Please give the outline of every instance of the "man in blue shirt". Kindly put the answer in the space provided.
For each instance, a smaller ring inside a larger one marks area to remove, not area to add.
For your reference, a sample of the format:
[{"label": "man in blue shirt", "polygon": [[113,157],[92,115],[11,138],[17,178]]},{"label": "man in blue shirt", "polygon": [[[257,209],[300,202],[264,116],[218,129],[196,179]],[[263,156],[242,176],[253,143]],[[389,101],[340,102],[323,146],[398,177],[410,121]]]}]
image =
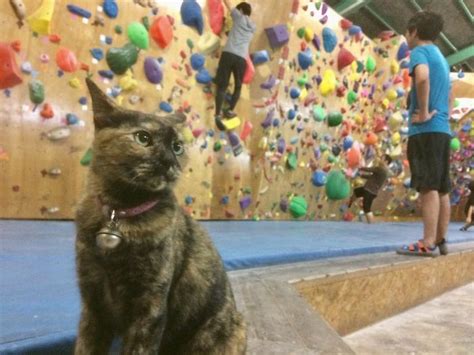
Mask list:
[{"label": "man in blue shirt", "polygon": [[250,4],[245,2],[241,2],[234,8],[232,8],[229,0],[224,0],[224,3],[230,12],[233,22],[228,38],[227,42],[224,48],[219,62],[215,80],[217,86],[217,90],[215,98],[215,122],[217,127],[221,130],[225,130],[225,126],[222,121],[222,108],[226,92],[231,74],[233,74],[234,80],[234,91],[227,110],[224,113],[224,118],[228,119],[237,116],[233,111],[240,97],[241,89],[246,68],[246,58],[248,55],[249,45],[256,30],[256,26],[250,18],[252,9]]},{"label": "man in blue shirt", "polygon": [[422,216],[424,227],[423,239],[397,250],[399,254],[431,256],[438,246],[441,254],[447,254],[447,248],[445,242],[445,237],[450,217],[450,203],[449,196],[450,186],[449,169],[451,132],[449,122],[452,100],[450,93],[449,66],[439,49],[433,42],[439,36],[443,26],[443,20],[440,15],[429,11],[420,11],[409,20],[405,37],[411,50],[409,71],[412,78],[412,89],[410,93],[409,119],[409,136],[407,153],[411,172],[411,187],[416,189],[420,193]]}]

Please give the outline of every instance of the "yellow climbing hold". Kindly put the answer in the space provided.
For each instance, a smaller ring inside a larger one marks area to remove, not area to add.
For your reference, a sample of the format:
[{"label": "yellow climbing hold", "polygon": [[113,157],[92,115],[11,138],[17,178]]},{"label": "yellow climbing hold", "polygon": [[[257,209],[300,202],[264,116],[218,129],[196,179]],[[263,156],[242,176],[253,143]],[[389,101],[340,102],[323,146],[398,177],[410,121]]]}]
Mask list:
[{"label": "yellow climbing hold", "polygon": [[134,90],[138,85],[138,81],[133,78],[132,73],[130,69],[128,69],[124,76],[119,80],[119,84],[123,91],[127,91]]},{"label": "yellow climbing hold", "polygon": [[398,97],[396,90],[392,89],[389,89],[387,92],[387,99],[392,102],[396,100]]},{"label": "yellow climbing hold", "polygon": [[397,60],[393,59],[391,62],[390,67],[391,74],[394,75],[398,73],[400,69],[400,66]]},{"label": "yellow climbing hold", "polygon": [[193,142],[194,138],[194,137],[190,128],[186,126],[181,131],[182,136],[185,143],[189,143]]},{"label": "yellow climbing hold", "polygon": [[324,71],[322,81],[320,85],[320,91],[323,96],[326,96],[334,92],[336,88],[336,77],[334,71],[330,69],[328,69]]},{"label": "yellow climbing hold", "polygon": [[309,42],[310,40],[311,42],[314,37],[314,32],[310,27],[306,27],[305,29],[304,36],[305,40]]},{"label": "yellow climbing hold", "polygon": [[223,123],[226,128],[226,130],[231,130],[235,129],[239,127],[241,123],[241,121],[239,117],[234,117],[234,118],[226,120],[223,121]]},{"label": "yellow climbing hold", "polygon": [[28,22],[32,30],[37,33],[43,35],[51,33],[51,22],[54,10],[55,0],[43,0],[41,6],[32,14],[27,18],[27,22]]},{"label": "yellow climbing hold", "polygon": [[81,84],[80,83],[80,79],[76,77],[73,78],[68,82],[71,87],[76,88],[80,88]]}]

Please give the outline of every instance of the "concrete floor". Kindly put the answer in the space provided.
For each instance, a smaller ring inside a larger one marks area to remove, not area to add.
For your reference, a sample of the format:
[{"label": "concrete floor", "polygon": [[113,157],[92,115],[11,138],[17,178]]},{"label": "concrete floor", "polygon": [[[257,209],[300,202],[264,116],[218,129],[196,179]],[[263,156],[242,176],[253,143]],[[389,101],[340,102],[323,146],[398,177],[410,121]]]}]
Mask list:
[{"label": "concrete floor", "polygon": [[446,293],[428,302],[388,319],[353,333],[343,338],[356,354],[457,354],[474,354],[474,282]]}]

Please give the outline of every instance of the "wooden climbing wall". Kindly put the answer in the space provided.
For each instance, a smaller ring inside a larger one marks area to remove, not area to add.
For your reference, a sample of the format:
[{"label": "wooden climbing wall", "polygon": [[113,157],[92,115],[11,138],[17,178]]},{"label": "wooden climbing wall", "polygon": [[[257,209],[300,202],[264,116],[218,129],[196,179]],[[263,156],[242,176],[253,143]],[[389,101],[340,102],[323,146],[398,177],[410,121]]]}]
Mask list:
[{"label": "wooden climbing wall", "polygon": [[[401,68],[391,68],[402,61],[396,59],[402,37],[374,41],[368,39],[354,27],[344,30],[340,26],[341,17],[319,2],[288,0],[252,2],[254,21],[258,28],[250,47],[250,53],[267,50],[270,60],[257,66],[252,83],[244,86],[237,110],[243,124],[235,132],[238,136],[245,121],[253,124],[253,130],[242,144],[243,152],[235,158],[227,135],[215,130],[213,119],[213,96],[186,71],[191,54],[196,52],[201,37],[196,30],[182,24],[179,12],[181,1],[155,1],[159,11],[156,16],[151,7],[143,7],[131,1],[118,0],[119,12],[117,19],[108,19],[96,7],[103,1],[51,1],[55,4],[50,33],[60,35],[60,43],[52,43],[47,35],[34,35],[27,23],[20,30],[8,1],[0,2],[1,43],[10,43],[18,39],[21,47],[15,55],[17,65],[31,66],[31,73],[21,73],[23,83],[0,93],[0,218],[70,219],[74,214],[74,207],[80,195],[87,167],[82,164],[93,137],[92,118],[84,79],[89,71],[104,91],[123,84],[121,75],[109,80],[101,78],[97,71],[109,69],[104,59],[94,62],[90,52],[91,48],[101,48],[105,54],[108,49],[127,44],[127,25],[147,17],[150,23],[158,16],[169,15],[174,19],[174,37],[170,46],[163,51],[151,39],[149,49],[140,51],[138,62],[133,66],[133,78],[139,83],[133,90],[121,92],[115,100],[126,107],[165,115],[159,108],[160,102],[168,102],[173,109],[188,107],[188,131],[195,135],[188,147],[192,158],[176,190],[179,201],[194,217],[202,219],[293,219],[288,209],[296,195],[308,203],[303,219],[352,219],[360,209],[357,205],[348,212],[344,200],[332,201],[327,198],[324,186],[316,187],[311,180],[315,171],[341,170],[353,187],[363,182],[354,176],[356,169],[348,170],[343,145],[347,129],[354,142],[359,142],[367,163],[372,163],[375,153],[388,152],[395,158],[392,177],[374,206],[378,213],[390,219],[415,213],[416,194],[403,186],[409,176],[403,156],[403,135],[395,145],[393,135],[403,131],[404,121],[390,125],[390,119],[396,112],[402,117],[406,92],[399,91],[397,97],[393,97],[393,91],[403,87]],[[55,62],[57,50],[62,47],[70,49],[87,68],[70,73],[61,72]],[[288,25],[290,38],[287,46],[273,50],[263,29],[279,24]],[[160,86],[149,83],[144,74],[143,63],[148,56],[161,58],[164,78]],[[28,83],[34,79],[42,80],[45,88],[45,101],[37,107],[29,100]],[[315,106],[319,106],[326,112],[341,112],[345,123],[329,128],[327,118],[317,121],[313,114]],[[337,89],[322,97],[320,81],[326,70],[334,71]],[[342,46],[355,56],[356,62],[338,71],[338,54]],[[90,11],[93,17],[87,22],[67,10],[66,5],[71,3]],[[332,52],[324,49],[323,28],[330,28],[338,42]],[[375,146],[363,145],[366,133],[376,130],[377,117],[384,127],[377,132],[378,142]],[[214,76],[220,51],[207,55],[205,68]],[[304,71],[297,58],[306,48],[310,50],[313,63]],[[47,0],[24,0],[28,16]],[[206,1],[199,1],[204,19],[204,33],[210,33]],[[50,104],[55,114],[50,120],[40,117],[45,103]],[[51,132],[60,129],[69,136],[63,139],[51,140]],[[268,89],[261,89],[261,83],[271,82],[272,76],[280,78]],[[80,119],[76,124],[67,124],[68,113]],[[95,15],[104,17],[103,25],[93,25]],[[356,100],[349,105],[347,95],[353,90]],[[300,90],[300,97],[291,98],[291,89]],[[283,151],[278,154],[278,141],[286,142]],[[122,26],[123,34],[116,34],[116,25]],[[376,68],[367,69],[368,57]],[[315,35],[320,39],[320,49],[316,48]],[[295,118],[289,119],[289,110],[294,110]],[[223,33],[220,42],[225,43],[226,37]],[[112,44],[104,43],[108,36]]]}]

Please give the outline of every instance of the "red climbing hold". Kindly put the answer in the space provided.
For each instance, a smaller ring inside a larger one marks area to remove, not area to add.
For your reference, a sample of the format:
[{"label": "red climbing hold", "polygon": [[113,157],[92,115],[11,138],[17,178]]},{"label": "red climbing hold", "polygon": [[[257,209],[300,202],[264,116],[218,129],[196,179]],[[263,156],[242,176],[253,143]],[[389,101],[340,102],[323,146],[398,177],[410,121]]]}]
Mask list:
[{"label": "red climbing hold", "polygon": [[10,44],[2,43],[0,41],[0,89],[4,89],[9,88],[22,83],[22,78],[21,78],[19,69],[15,59],[15,54]]},{"label": "red climbing hold", "polygon": [[350,20],[343,18],[342,20],[341,18],[340,25],[343,30],[348,30],[353,24]]},{"label": "red climbing hold", "polygon": [[49,103],[45,103],[40,113],[40,114],[44,119],[48,119],[53,118],[54,114],[54,112],[50,104]]},{"label": "red climbing hold", "polygon": [[337,62],[337,66],[339,71],[348,66],[356,59],[354,55],[348,50],[344,48],[340,48],[342,49],[339,52]]},{"label": "red climbing hold", "polygon": [[244,75],[243,82],[244,84],[248,84],[251,83],[255,74],[255,68],[251,59],[250,56],[247,56],[246,61],[246,70]]},{"label": "red climbing hold", "polygon": [[223,27],[224,21],[224,7],[221,0],[208,0],[209,14],[209,20],[210,26],[214,34],[219,35],[221,32]]},{"label": "red climbing hold", "polygon": [[153,22],[150,28],[150,34],[154,41],[163,49],[169,45],[173,38],[173,32],[172,25],[168,16],[160,16]]}]

